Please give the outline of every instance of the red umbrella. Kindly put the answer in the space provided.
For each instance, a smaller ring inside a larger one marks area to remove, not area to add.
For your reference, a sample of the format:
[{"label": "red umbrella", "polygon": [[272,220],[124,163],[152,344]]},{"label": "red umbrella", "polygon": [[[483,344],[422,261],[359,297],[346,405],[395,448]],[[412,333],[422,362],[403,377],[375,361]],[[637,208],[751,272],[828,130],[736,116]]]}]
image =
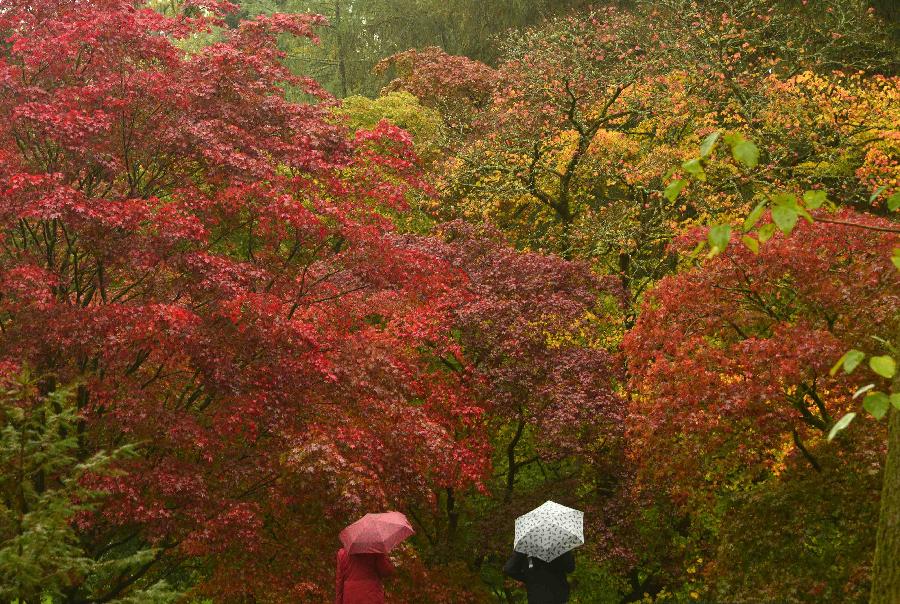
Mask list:
[{"label": "red umbrella", "polygon": [[387,553],[403,540],[412,535],[414,531],[405,515],[399,512],[387,512],[385,513],[369,513],[340,532],[340,539],[346,551],[351,554],[378,553]]}]

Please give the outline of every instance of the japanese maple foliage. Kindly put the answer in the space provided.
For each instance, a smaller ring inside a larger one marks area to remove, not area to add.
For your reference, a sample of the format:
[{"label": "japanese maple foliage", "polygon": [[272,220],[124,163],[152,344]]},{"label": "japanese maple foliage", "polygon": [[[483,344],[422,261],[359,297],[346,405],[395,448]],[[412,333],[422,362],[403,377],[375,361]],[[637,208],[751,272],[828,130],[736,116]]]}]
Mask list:
[{"label": "japanese maple foliage", "polygon": [[466,273],[471,301],[456,311],[461,344],[471,360],[490,411],[501,414],[505,420],[515,417],[539,429],[547,457],[561,457],[583,452],[592,442],[576,432],[596,421],[604,420],[610,435],[621,427],[620,400],[613,392],[615,382],[622,377],[618,359],[605,348],[614,334],[610,327],[612,315],[621,300],[621,288],[615,278],[595,275],[587,263],[568,261],[552,255],[519,252],[507,244],[501,234],[488,227],[474,227],[459,221],[443,225],[438,231],[446,242],[437,252]]},{"label": "japanese maple foliage", "polygon": [[448,128],[458,134],[466,132],[477,112],[489,104],[498,76],[496,70],[479,61],[460,56],[449,55],[439,47],[430,47],[420,50],[410,49],[382,60],[375,68],[377,72],[394,71],[394,79],[384,88],[383,92],[403,90],[416,96],[424,105],[440,112]]},{"label": "japanese maple foliage", "polygon": [[[77,383],[79,456],[126,442],[139,443],[140,456],[122,465],[120,475],[94,477],[92,487],[110,493],[103,508],[78,520],[81,537],[97,557],[151,543],[158,553],[130,569],[72,588],[77,597],[101,600],[121,596],[151,576],[185,577],[184,561],[209,580],[206,591],[222,596],[280,600],[316,597],[326,588],[335,529],[364,508],[428,500],[434,487],[470,484],[484,472],[477,409],[455,373],[440,369],[433,358],[457,354],[448,330],[466,277],[433,255],[398,244],[385,211],[403,211],[407,190],[418,185],[408,134],[385,124],[349,135],[329,117],[329,101],[314,82],[294,77],[280,65],[275,37],[280,31],[309,37],[319,18],[300,16],[259,18],[222,31],[219,42],[187,55],[174,42],[217,23],[218,2],[187,12],[213,16],[168,18],[127,0],[11,0],[0,12],[0,116],[0,359],[32,367],[50,392],[54,383]],[[285,83],[304,88],[318,102],[289,104],[282,94]]]},{"label": "japanese maple foliage", "polygon": [[[737,578],[750,574],[745,570],[731,575],[734,563],[761,568],[770,563],[757,556],[748,562],[754,548],[771,553],[773,567],[803,554],[813,527],[845,517],[847,525],[822,542],[815,556],[842,556],[852,547],[863,553],[875,543],[870,519],[877,516],[878,480],[845,481],[841,475],[877,476],[887,440],[877,422],[828,444],[825,437],[837,420],[860,405],[851,398],[860,383],[840,371],[831,376],[833,363],[848,349],[878,347],[869,334],[897,333],[898,278],[888,254],[897,241],[895,233],[839,224],[801,221],[790,236],[777,235],[754,253],[736,242],[720,255],[661,281],[646,299],[635,328],[623,339],[632,388],[627,441],[636,476],[626,496],[634,511],[621,527],[631,526],[629,541],[636,556],[654,569],[657,592],[671,576],[692,589],[737,593]],[[868,559],[866,555],[818,570],[804,561],[799,570],[780,577],[770,570],[740,588],[758,594],[771,587],[782,597],[792,589],[817,593],[842,589],[848,601],[865,597]],[[838,219],[876,229],[890,226],[887,221],[844,210]],[[699,233],[689,233],[675,243],[684,251],[693,248]],[[758,534],[761,513],[777,528]],[[733,542],[740,531],[753,533],[736,548]],[[820,483],[829,485],[815,489],[801,486]],[[884,379],[871,374],[873,383]]]},{"label": "japanese maple foliage", "polygon": [[[625,405],[616,388],[624,376],[619,357],[610,351],[612,341],[619,337],[616,317],[622,301],[622,288],[614,277],[596,275],[586,262],[568,261],[557,256],[517,251],[494,228],[457,221],[438,226],[439,239],[413,239],[410,244],[428,249],[466,274],[469,301],[454,312],[459,344],[472,366],[458,368],[484,411],[493,451],[493,478],[478,500],[478,494],[455,492],[443,500],[443,516],[434,517],[425,528],[433,530],[444,549],[474,556],[470,564],[478,568],[488,559],[499,564],[509,552],[509,524],[496,522],[499,516],[511,519],[550,498],[578,507],[605,506],[609,497],[581,497],[573,485],[591,483],[607,496],[622,477]],[[605,512],[591,515],[590,534],[594,553],[610,549],[603,533],[611,516]],[[466,525],[478,528],[465,534],[456,527]]]},{"label": "japanese maple foliage", "polygon": [[[721,486],[734,478],[734,472],[758,476],[778,469],[786,455],[794,455],[820,469],[807,444],[821,441],[838,418],[858,404],[851,400],[854,382],[840,372],[832,377],[829,371],[834,361],[848,348],[872,346],[868,334],[894,333],[897,328],[898,279],[887,254],[896,241],[895,234],[839,224],[800,224],[790,237],[777,237],[760,248],[758,256],[740,245],[730,246],[725,254],[684,273],[663,279],[646,302],[637,324],[623,342],[635,391],[632,430],[634,448],[644,458],[645,478],[665,487],[675,501],[686,502],[695,485],[710,481]],[[844,211],[844,221],[873,226],[885,225],[882,220]]]}]

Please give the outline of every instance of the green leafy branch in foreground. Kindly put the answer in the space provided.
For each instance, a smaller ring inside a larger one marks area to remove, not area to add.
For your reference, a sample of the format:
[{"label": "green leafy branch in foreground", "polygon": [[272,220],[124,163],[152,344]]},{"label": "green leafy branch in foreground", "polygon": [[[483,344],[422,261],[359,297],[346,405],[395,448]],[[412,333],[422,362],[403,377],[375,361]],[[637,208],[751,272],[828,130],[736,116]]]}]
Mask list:
[{"label": "green leafy branch in foreground", "polygon": [[[900,392],[885,393],[875,390],[875,383],[869,383],[856,391],[853,396],[854,400],[864,395],[862,406],[868,412],[877,419],[882,419],[887,413],[891,405],[900,412]],[[888,379],[894,378],[897,373],[897,364],[893,356],[887,354],[869,357],[869,367],[875,374]],[[855,349],[851,349],[844,354],[830,370],[830,374],[834,376],[842,367],[846,374],[852,373],[866,357],[865,353]],[[846,428],[857,415],[851,412],[842,417],[832,428],[828,436],[828,440],[832,440],[838,432]],[[889,342],[880,338],[875,338],[882,344],[896,354],[894,346]]]},{"label": "green leafy branch in foreground", "polygon": [[[811,223],[816,221],[895,233],[900,233],[900,228],[878,226],[854,223],[820,216],[814,217],[812,212],[822,209],[838,209],[829,199],[825,190],[805,190],[801,196],[787,191],[764,192],[763,198],[745,218],[740,228],[741,241],[753,254],[758,254],[761,246],[771,239],[778,230],[789,236],[801,218]],[[718,130],[706,136],[699,147],[699,156],[683,162],[681,168],[687,176],[669,183],[662,193],[670,202],[674,201],[690,180],[707,181],[705,166],[721,139],[730,148],[732,157],[746,169],[752,170],[758,166],[760,152],[756,145],[739,133],[728,133]],[[873,382],[859,388],[853,395],[854,400],[864,395],[862,408],[878,420],[886,416],[891,405],[900,412],[900,392],[883,392],[876,390]],[[897,374],[897,362],[894,357],[900,357],[895,345],[882,337],[871,336],[883,347],[885,354],[869,356],[869,368],[877,375],[892,380]],[[730,223],[710,225],[706,241],[702,241],[691,254],[694,258],[708,245],[708,257],[713,257],[725,251],[730,243],[734,229]],[[864,352],[853,349],[844,354],[830,370],[832,377],[842,368],[849,375],[867,357]],[[854,420],[857,414],[850,411],[833,424],[828,435],[829,442]],[[886,207],[891,213],[900,210],[900,191],[896,191],[886,200]],[[891,259],[895,267],[900,271],[900,247],[894,247]],[[883,194],[887,187],[882,185],[869,197],[870,204]],[[760,224],[766,210],[770,210],[771,222]]]}]

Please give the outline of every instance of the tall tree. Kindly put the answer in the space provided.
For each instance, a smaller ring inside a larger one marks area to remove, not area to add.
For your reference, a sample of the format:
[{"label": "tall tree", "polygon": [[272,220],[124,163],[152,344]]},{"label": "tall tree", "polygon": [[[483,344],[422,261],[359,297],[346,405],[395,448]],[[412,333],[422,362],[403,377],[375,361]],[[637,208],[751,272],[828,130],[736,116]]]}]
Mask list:
[{"label": "tall tree", "polygon": [[310,75],[323,82],[330,91],[343,98],[349,94],[376,95],[386,80],[371,71],[380,60],[406,50],[438,46],[453,55],[461,55],[484,62],[495,62],[498,58],[497,37],[508,30],[530,26],[545,18],[586,4],[585,0],[505,0],[489,3],[476,0],[452,0],[441,2],[433,0],[242,0],[237,18],[280,12],[322,14],[329,20],[329,26],[321,31],[319,42],[314,44],[304,39],[282,39],[282,47],[288,52],[287,63],[296,73]]},{"label": "tall tree", "polygon": [[[441,555],[463,557],[496,590],[502,590],[502,580],[495,571],[508,554],[509,525],[497,522],[497,517],[513,518],[550,497],[581,508],[595,504],[602,508],[623,476],[623,402],[615,388],[622,376],[620,360],[606,348],[616,329],[616,312],[622,298],[616,278],[596,276],[585,262],[568,261],[552,255],[518,252],[493,228],[457,221],[438,226],[439,242],[429,239],[417,241],[467,274],[468,302],[457,309],[455,316],[459,345],[472,365],[455,369],[470,376],[473,393],[484,410],[493,459],[491,475],[483,491],[447,491],[442,501],[442,515],[424,524],[442,541],[437,548]],[[596,536],[589,549],[597,557],[612,545],[604,537],[606,514],[598,514],[592,524]],[[583,498],[577,485],[603,496]]]},{"label": "tall tree", "polygon": [[[455,372],[443,370],[434,359],[454,353],[450,322],[465,278],[434,255],[400,246],[387,215],[404,212],[407,192],[418,186],[408,134],[386,124],[351,135],[334,120],[329,103],[292,104],[283,97],[286,84],[314,97],[326,96],[313,81],[295,76],[281,64],[277,35],[310,36],[319,18],[300,16],[259,17],[228,30],[215,16],[215,2],[168,17],[125,0],[15,2],[0,10],[0,179],[0,362],[30,365],[36,374],[79,385],[74,398],[76,447],[71,453],[78,461],[131,442],[139,455],[116,462],[114,474],[96,475],[87,486],[109,496],[75,527],[84,549],[95,562],[149,548],[155,555],[107,579],[78,581],[67,594],[71,601],[107,601],[135,594],[165,577],[180,585],[200,579],[205,592],[221,598],[321,599],[331,557],[299,554],[330,549],[336,529],[364,508],[425,503],[440,489],[462,487],[480,479],[485,466],[478,410]],[[221,27],[220,40],[188,55],[176,42],[210,26]]]},{"label": "tall tree", "polygon": [[[897,567],[897,561],[900,556],[900,409],[896,404],[888,409],[888,449],[881,495],[881,508],[878,527],[873,573],[873,582],[870,600],[870,604],[886,604],[900,599],[900,572]],[[900,381],[895,377],[893,385],[893,393],[900,393]]]},{"label": "tall tree", "polygon": [[[665,494],[688,520],[715,532],[715,506],[724,507],[752,485],[779,481],[784,468],[804,464],[811,473],[842,473],[872,463],[880,465],[886,439],[877,425],[845,442],[838,462],[826,449],[827,464],[816,454],[839,419],[858,405],[853,399],[855,380],[841,372],[835,375],[829,369],[844,351],[868,339],[870,333],[896,334],[898,316],[893,310],[898,278],[886,254],[897,241],[894,234],[873,229],[891,227],[886,221],[846,212],[838,221],[875,227],[870,230],[844,224],[800,224],[790,237],[776,236],[755,252],[740,246],[729,246],[726,253],[681,274],[664,279],[649,298],[634,330],[625,337],[624,345],[636,394],[633,405],[633,442],[644,459],[638,480],[646,489]],[[683,243],[689,249],[696,239],[688,235]],[[874,525],[856,528],[874,535]],[[862,305],[868,310],[863,315],[854,311]],[[857,599],[866,591],[857,585]]]}]

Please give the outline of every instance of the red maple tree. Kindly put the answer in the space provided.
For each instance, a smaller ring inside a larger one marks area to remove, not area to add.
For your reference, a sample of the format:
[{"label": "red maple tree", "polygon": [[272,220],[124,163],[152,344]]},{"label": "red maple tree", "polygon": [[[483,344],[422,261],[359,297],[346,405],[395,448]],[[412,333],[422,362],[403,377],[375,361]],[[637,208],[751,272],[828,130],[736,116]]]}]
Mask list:
[{"label": "red maple tree", "polygon": [[[469,364],[463,367],[452,362],[485,413],[483,420],[489,436],[493,475],[482,490],[446,490],[439,509],[422,523],[439,554],[448,551],[468,557],[473,568],[501,566],[508,554],[510,525],[497,518],[514,518],[550,498],[589,511],[590,557],[604,558],[614,546],[609,539],[609,525],[617,520],[607,507],[623,475],[623,438],[626,407],[616,388],[623,378],[621,359],[608,348],[619,336],[618,316],[624,298],[617,278],[597,275],[587,262],[566,260],[551,254],[516,251],[496,228],[456,221],[438,226],[437,238],[413,239],[410,244],[427,249],[466,274],[468,302],[456,309],[454,322],[459,344]],[[575,486],[587,483],[597,486],[587,496]]]},{"label": "red maple tree", "polygon": [[[796,453],[817,464],[803,443],[808,439],[822,439],[844,411],[854,409],[852,380],[841,373],[831,377],[829,369],[845,350],[866,342],[868,333],[891,333],[896,327],[897,276],[887,253],[896,240],[893,234],[819,222],[799,225],[791,237],[778,237],[760,248],[758,256],[740,245],[730,246],[726,254],[689,271],[662,280],[648,300],[634,330],[627,334],[623,343],[637,397],[633,408],[635,445],[656,461],[647,466],[653,477],[677,496],[697,480],[710,479],[708,463],[715,463],[720,473],[738,467],[759,470],[777,464],[783,449],[791,443]],[[851,222],[868,225],[883,223],[879,219],[848,213]],[[716,453],[714,461],[697,452]],[[686,235],[680,242],[696,241],[692,235]],[[865,304],[865,315],[854,312]]]},{"label": "red maple tree", "polygon": [[392,72],[393,78],[381,92],[404,90],[416,96],[422,104],[439,111],[449,129],[457,135],[466,133],[478,112],[490,103],[498,77],[497,71],[482,62],[465,57],[450,55],[439,47],[430,47],[420,50],[411,49],[388,57],[377,64],[375,70],[380,73]]},{"label": "red maple tree", "polygon": [[[121,475],[94,479],[109,494],[103,507],[79,521],[87,551],[99,557],[150,543],[158,554],[80,589],[82,598],[100,601],[123,595],[142,582],[199,569],[211,594],[294,599],[315,597],[327,583],[309,578],[329,576],[335,529],[362,509],[430,498],[434,488],[470,483],[481,475],[484,466],[476,423],[479,417],[456,373],[443,370],[432,360],[456,351],[448,333],[464,276],[446,262],[398,243],[387,215],[404,210],[406,191],[418,186],[408,134],[385,124],[352,137],[329,117],[330,100],[313,81],[293,76],[280,63],[275,37],[280,31],[310,37],[318,17],[274,15],[219,30],[217,41],[192,54],[179,49],[179,40],[219,23],[220,3],[193,3],[172,19],[127,0],[11,0],[0,10],[0,116],[0,361],[33,368],[47,393],[59,383],[77,383],[79,456],[126,442],[138,443],[139,457],[121,462]],[[285,85],[304,89],[314,101],[302,105],[284,100]]]}]

